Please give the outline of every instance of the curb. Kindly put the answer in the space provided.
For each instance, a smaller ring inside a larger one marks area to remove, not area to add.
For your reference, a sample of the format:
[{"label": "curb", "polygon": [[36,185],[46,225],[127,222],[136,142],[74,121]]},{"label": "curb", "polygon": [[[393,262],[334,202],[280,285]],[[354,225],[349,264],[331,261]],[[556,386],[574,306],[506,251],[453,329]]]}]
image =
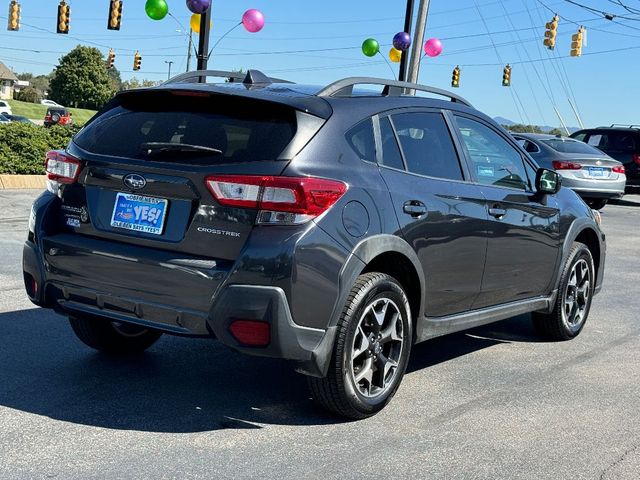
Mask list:
[{"label": "curb", "polygon": [[0,175],[0,189],[46,189],[46,175]]}]

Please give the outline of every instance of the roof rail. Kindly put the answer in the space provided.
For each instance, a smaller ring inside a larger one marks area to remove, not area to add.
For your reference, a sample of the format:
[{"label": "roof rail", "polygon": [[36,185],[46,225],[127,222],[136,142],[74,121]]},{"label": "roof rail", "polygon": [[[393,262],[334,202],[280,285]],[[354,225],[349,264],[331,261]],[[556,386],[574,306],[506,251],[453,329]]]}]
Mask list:
[{"label": "roof rail", "polygon": [[382,92],[382,95],[397,96],[403,95],[406,90],[416,90],[434,94],[448,98],[453,102],[459,103],[471,107],[470,103],[462,97],[448,91],[434,87],[427,86],[408,82],[389,80],[371,77],[348,77],[330,84],[315,94],[321,97],[328,97],[351,96],[353,92],[353,87],[357,85],[381,85],[385,87]]},{"label": "roof rail", "polygon": [[211,70],[197,70],[180,74],[162,83],[162,85],[166,85],[178,83],[206,83],[206,77],[215,77],[228,79],[231,83],[241,82],[246,85],[267,85],[273,83],[294,83],[283,79],[267,77],[266,75],[258,70],[248,70],[246,73],[238,72]]},{"label": "roof rail", "polygon": [[617,127],[634,128],[640,128],[640,125],[635,125],[617,124],[611,124],[611,127]]}]

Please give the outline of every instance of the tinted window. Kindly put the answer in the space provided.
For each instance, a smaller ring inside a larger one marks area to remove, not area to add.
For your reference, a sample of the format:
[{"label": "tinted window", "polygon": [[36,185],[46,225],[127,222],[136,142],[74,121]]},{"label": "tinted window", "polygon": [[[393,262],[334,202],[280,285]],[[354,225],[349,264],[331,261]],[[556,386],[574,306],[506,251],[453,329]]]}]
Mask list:
[{"label": "tinted window", "polygon": [[[164,161],[205,164],[231,162],[275,160],[290,142],[296,130],[295,112],[291,108],[271,103],[220,95],[199,97],[175,95],[163,91],[125,96],[121,104],[109,110],[85,127],[74,139],[78,146],[92,153],[142,159],[151,158]],[[173,149],[166,155],[149,157],[149,152],[142,144],[154,142],[165,143],[178,143],[201,146],[221,150],[222,154],[182,153]]]},{"label": "tinted window", "polygon": [[572,139],[573,138],[580,141],[584,141],[585,138],[587,134],[585,133],[580,133],[572,135]]},{"label": "tinted window", "polygon": [[371,119],[368,119],[350,130],[346,135],[347,141],[353,150],[357,153],[360,158],[371,162],[375,162],[375,143]]},{"label": "tinted window", "polygon": [[519,137],[514,137],[518,144],[522,146],[528,153],[538,153],[541,151],[540,150],[536,144],[526,139]]},{"label": "tinted window", "polygon": [[587,144],[597,147],[602,150],[623,153],[631,153],[635,152],[637,148],[633,133],[621,131],[623,132],[600,132],[591,134],[587,140]]},{"label": "tinted window", "polygon": [[566,153],[601,154],[603,153],[601,151],[594,147],[582,142],[560,138],[550,139],[543,140],[541,141],[558,152]]},{"label": "tinted window", "polygon": [[404,165],[393,129],[390,121],[387,117],[380,119],[380,123],[382,146],[382,155],[380,161],[382,165],[399,169],[404,169]]},{"label": "tinted window", "polygon": [[440,113],[432,113],[420,112],[393,115],[392,118],[395,129],[398,136],[408,171],[419,174],[433,177],[457,180],[463,180],[462,173],[457,155],[449,132],[443,117]]},{"label": "tinted window", "polygon": [[520,153],[504,139],[489,127],[468,118],[455,116],[455,118],[465,147],[473,165],[474,172],[479,183],[483,184],[527,190],[531,188],[528,179]]}]

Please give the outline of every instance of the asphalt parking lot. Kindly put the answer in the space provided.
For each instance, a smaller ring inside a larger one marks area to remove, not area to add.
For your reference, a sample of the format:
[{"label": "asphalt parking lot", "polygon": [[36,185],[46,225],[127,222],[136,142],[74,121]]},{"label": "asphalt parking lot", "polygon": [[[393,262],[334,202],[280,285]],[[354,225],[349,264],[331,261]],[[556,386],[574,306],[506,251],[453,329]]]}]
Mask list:
[{"label": "asphalt parking lot", "polygon": [[22,289],[21,254],[33,191],[0,191],[0,475],[1,479],[292,478],[603,479],[635,479],[640,476],[640,195],[630,195],[601,211],[608,244],[604,289],[595,299],[585,331],[574,341],[562,343],[540,342],[526,315],[423,343],[414,348],[408,372],[396,397],[382,413],[366,421],[344,422],[317,409],[307,396],[304,378],[292,372],[284,362],[242,356],[213,341],[165,337],[142,356],[131,359],[115,359],[92,352],[76,339],[64,318],[29,304]]}]

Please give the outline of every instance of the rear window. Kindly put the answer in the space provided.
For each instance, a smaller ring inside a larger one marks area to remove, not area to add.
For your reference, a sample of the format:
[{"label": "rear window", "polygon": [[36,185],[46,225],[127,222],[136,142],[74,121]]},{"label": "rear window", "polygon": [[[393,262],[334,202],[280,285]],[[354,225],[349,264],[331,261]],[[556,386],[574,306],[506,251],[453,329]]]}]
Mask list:
[{"label": "rear window", "polygon": [[602,154],[602,151],[598,149],[579,141],[570,140],[558,138],[546,139],[541,141],[556,151],[564,153],[587,154]]},{"label": "rear window", "polygon": [[634,153],[638,147],[634,138],[635,135],[631,132],[605,132],[594,131],[589,136],[587,143],[600,149],[605,151],[609,151],[625,153]]},{"label": "rear window", "polygon": [[[73,140],[77,145],[90,153],[139,159],[201,164],[276,160],[295,135],[296,129],[295,109],[269,102],[224,95],[188,96],[159,91],[126,96],[122,98],[119,105],[107,111],[84,128]],[[193,150],[182,152],[178,149],[172,149],[162,156],[150,155],[147,144],[185,144],[219,150],[220,154],[203,151],[194,154]]]}]

